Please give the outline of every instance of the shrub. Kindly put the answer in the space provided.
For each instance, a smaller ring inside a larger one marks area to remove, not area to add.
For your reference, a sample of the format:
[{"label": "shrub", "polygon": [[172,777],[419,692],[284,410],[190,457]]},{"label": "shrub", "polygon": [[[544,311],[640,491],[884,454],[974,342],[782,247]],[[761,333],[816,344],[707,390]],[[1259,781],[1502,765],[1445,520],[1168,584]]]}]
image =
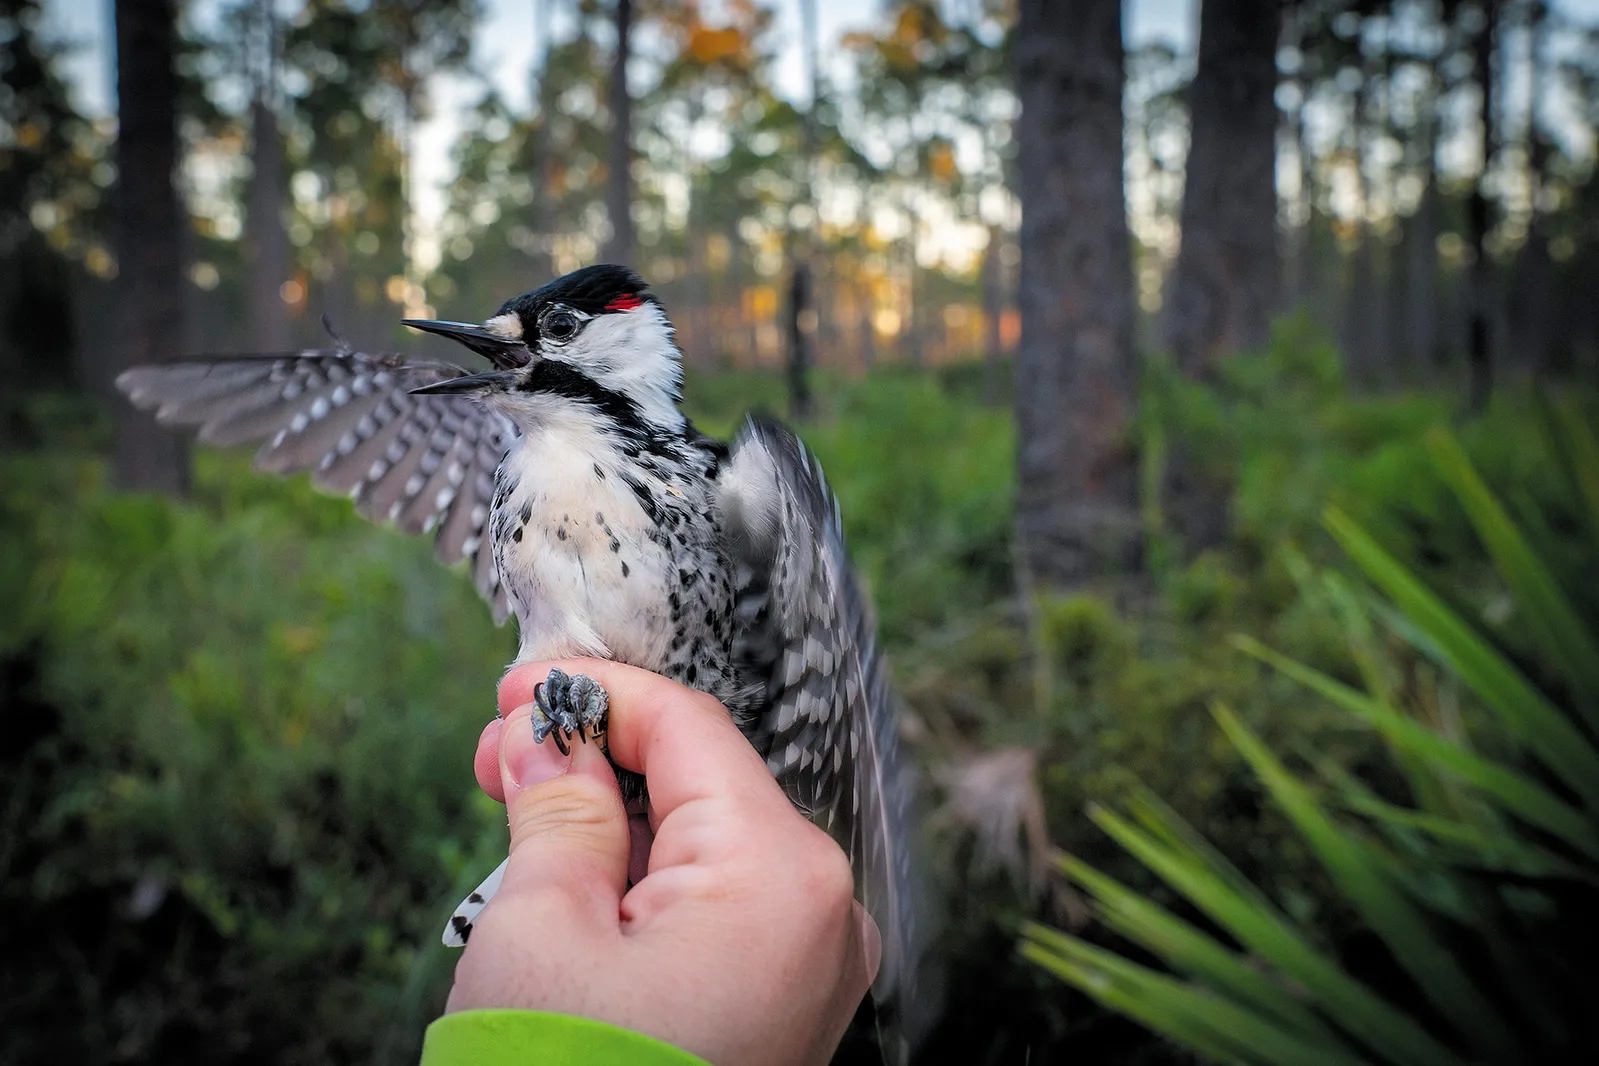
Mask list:
[{"label": "shrub", "polygon": [[276,483],[245,474],[237,458],[200,455],[191,503],[107,493],[99,461],[75,454],[6,457],[0,504],[0,580],[9,609],[0,622],[0,655],[8,664],[4,770],[0,950],[8,958],[0,988],[6,1019],[0,1061],[322,1061],[362,1057],[413,1061],[421,1026],[440,1008],[450,963],[437,935],[455,900],[498,861],[504,817],[476,793],[467,770],[477,729],[491,714],[494,679],[514,650],[508,633],[494,631],[468,583],[440,573],[426,545],[354,520],[346,503],[313,495],[303,482]]}]

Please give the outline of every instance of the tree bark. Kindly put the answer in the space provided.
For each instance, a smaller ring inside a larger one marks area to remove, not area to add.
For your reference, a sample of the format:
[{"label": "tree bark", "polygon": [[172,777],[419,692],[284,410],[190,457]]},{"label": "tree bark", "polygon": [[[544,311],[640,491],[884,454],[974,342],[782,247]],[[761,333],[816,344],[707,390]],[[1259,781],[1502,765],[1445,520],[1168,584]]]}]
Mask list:
[{"label": "tree bark", "polygon": [[[1282,137],[1293,144],[1296,176],[1296,196],[1303,209],[1303,221],[1290,215],[1282,261],[1286,282],[1280,295],[1286,307],[1301,310],[1307,305],[1308,279],[1305,269],[1306,253],[1314,204],[1310,187],[1312,164],[1306,157],[1305,105],[1311,83],[1306,70],[1308,59],[1301,58],[1300,70],[1290,83],[1297,93],[1297,101],[1282,114]],[[1303,57],[1307,50],[1308,36],[1301,27],[1294,42]]]},{"label": "tree bark", "polygon": [[1181,243],[1167,309],[1167,342],[1181,369],[1191,377],[1210,378],[1219,357],[1264,343],[1277,301],[1278,256],[1275,223],[1276,54],[1280,21],[1280,0],[1213,0],[1202,5],[1198,65],[1189,93],[1192,132],[1181,216]]},{"label": "tree bark", "polygon": [[[691,226],[686,239],[689,274],[685,281],[688,319],[691,325],[689,350],[685,352],[685,359],[692,365],[710,367],[714,365],[715,352],[713,343],[716,333],[713,323],[713,301],[707,244],[707,234],[703,226]],[[690,214],[691,220],[695,213],[691,205]]]},{"label": "tree bark", "polygon": [[1382,39],[1363,65],[1361,87],[1351,100],[1351,124],[1360,210],[1357,232],[1357,247],[1351,262],[1354,268],[1345,312],[1346,360],[1354,378],[1369,389],[1388,385],[1391,373],[1390,342],[1390,254],[1374,227],[1373,144],[1385,135],[1390,108],[1383,105],[1384,96],[1391,98],[1391,66],[1388,42]]},{"label": "tree bark", "polygon": [[[174,64],[176,29],[171,0],[122,0],[115,5],[119,131],[116,150],[118,177],[116,200],[118,259],[119,362],[121,367],[174,358],[182,353],[184,318],[182,234],[186,223],[175,180],[178,159],[177,108],[178,82]],[[188,482],[187,440],[157,425],[153,418],[118,399],[114,475],[123,488],[183,494]]]},{"label": "tree bark", "polygon": [[1420,106],[1418,124],[1411,138],[1423,176],[1423,190],[1415,212],[1405,223],[1403,239],[1406,258],[1406,361],[1417,380],[1426,380],[1441,365],[1442,353],[1439,341],[1439,299],[1437,245],[1440,210],[1437,164],[1437,136],[1439,126],[1435,114],[1440,82],[1435,57]]},{"label": "tree bark", "polygon": [[812,399],[809,381],[809,370],[811,358],[806,316],[812,301],[810,264],[803,258],[795,258],[791,269],[786,310],[787,344],[786,368],[788,385],[789,417],[797,421],[809,418],[812,408]]},{"label": "tree bark", "polygon": [[[1325,219],[1320,211],[1317,194],[1318,176],[1308,137],[1308,129],[1301,114],[1296,134],[1304,203],[1304,221],[1297,238],[1296,256],[1298,263],[1295,273],[1300,294],[1298,300],[1324,328],[1333,322],[1328,295],[1328,254],[1324,237]],[[1307,77],[1305,82],[1307,94],[1314,80]]]},{"label": "tree bark", "polygon": [[289,244],[282,216],[287,197],[282,144],[276,114],[267,101],[258,97],[252,105],[252,173],[248,190],[247,208],[248,236],[245,251],[250,270],[249,278],[251,343],[263,351],[282,351],[289,347],[288,319],[281,289],[290,276]]},{"label": "tree bark", "polygon": [[1492,307],[1493,299],[1492,265],[1487,252],[1486,239],[1491,222],[1486,183],[1492,161],[1496,134],[1494,118],[1496,89],[1493,62],[1494,39],[1499,15],[1499,0],[1484,0],[1482,24],[1473,41],[1473,52],[1480,91],[1481,166],[1468,201],[1468,230],[1473,256],[1470,272],[1468,334],[1468,409],[1477,414],[1486,408],[1493,381],[1492,337],[1493,331]]},{"label": "tree bark", "polygon": [[[1181,372],[1189,378],[1214,381],[1221,358],[1238,350],[1259,347],[1267,342],[1271,314],[1277,306],[1279,261],[1276,234],[1275,147],[1277,120],[1274,97],[1281,0],[1210,0],[1202,4],[1198,64],[1189,92],[1191,136],[1181,216],[1181,244],[1166,309],[1166,340]],[[1230,485],[1203,470],[1181,426],[1171,428],[1164,496],[1178,536],[1193,553],[1220,543],[1227,534]]]},{"label": "tree bark", "polygon": [[1377,305],[1380,288],[1376,247],[1377,239],[1372,231],[1368,147],[1370,137],[1367,128],[1373,113],[1368,101],[1373,94],[1368,70],[1362,89],[1350,101],[1349,132],[1355,167],[1359,214],[1356,223],[1356,246],[1350,258],[1351,274],[1345,293],[1341,332],[1346,366],[1353,383],[1368,387],[1378,384],[1380,377],[1376,348],[1380,327]]},{"label": "tree bark", "polygon": [[999,402],[1002,375],[1001,326],[1004,304],[1003,262],[1000,253],[1004,235],[1001,226],[991,225],[981,269],[984,337],[984,362],[982,392],[984,404],[993,405]]},{"label": "tree bark", "polygon": [[611,231],[603,250],[603,258],[608,262],[627,265],[633,261],[635,238],[631,209],[633,197],[631,128],[632,104],[627,83],[627,68],[631,44],[632,0],[616,0],[615,24],[617,37],[608,100],[611,117],[609,168],[605,202]]},{"label": "tree bark", "polygon": [[1527,7],[1528,67],[1531,79],[1526,118],[1526,152],[1531,200],[1531,219],[1517,274],[1522,291],[1518,350],[1535,380],[1545,378],[1556,361],[1551,350],[1551,322],[1554,317],[1556,282],[1550,250],[1550,227],[1543,196],[1548,180],[1551,146],[1542,126],[1543,103],[1553,78],[1548,58],[1549,12],[1544,4],[1536,1]]},{"label": "tree bark", "polygon": [[1022,110],[1017,129],[1019,190],[1023,213],[1019,294],[1022,328],[1016,375],[1019,494],[1016,522],[1021,564],[1030,583],[1067,587],[1120,572],[1136,563],[1139,541],[1135,465],[1130,436],[1135,400],[1134,310],[1130,239],[1126,221],[1122,100],[1124,69],[1120,0],[1021,0],[1013,55],[1015,83]]},{"label": "tree bark", "polygon": [[1438,283],[1437,244],[1439,226],[1440,198],[1435,163],[1428,162],[1423,192],[1415,214],[1407,221],[1405,237],[1407,260],[1407,334],[1408,360],[1422,380],[1432,375],[1442,365],[1444,357],[1438,329],[1440,296]]},{"label": "tree bark", "polygon": [[[785,251],[790,267],[787,308],[787,371],[790,417],[796,421],[808,418],[813,411],[809,372],[813,361],[812,342],[818,320],[813,305],[812,253],[814,220],[796,232],[791,208],[785,239]],[[801,0],[802,37],[810,84],[810,98],[803,121],[798,195],[794,206],[804,205],[814,211],[813,188],[816,147],[816,112],[819,94],[818,65],[816,51],[816,0]]]}]

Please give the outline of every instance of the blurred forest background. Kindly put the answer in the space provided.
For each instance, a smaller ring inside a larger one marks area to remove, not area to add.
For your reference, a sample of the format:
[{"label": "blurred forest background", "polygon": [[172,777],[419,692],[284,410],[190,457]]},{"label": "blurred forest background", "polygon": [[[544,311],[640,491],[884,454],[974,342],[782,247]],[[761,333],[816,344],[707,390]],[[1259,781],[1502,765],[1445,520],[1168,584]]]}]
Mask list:
[{"label": "blurred forest background", "polygon": [[[121,366],[180,355],[330,345],[323,321],[356,346],[420,352],[400,317],[486,318],[508,297],[587,262],[626,261],[652,281],[680,332],[693,417],[722,434],[751,406],[787,412],[823,459],[878,606],[913,749],[929,773],[929,847],[949,910],[937,945],[948,998],[922,1060],[993,1062],[1591,1062],[1596,1021],[1583,999],[1599,940],[1599,250],[1599,9],[1541,0],[1208,0],[1189,5],[1198,47],[1127,39],[1119,0],[891,0],[863,8],[848,34],[823,39],[814,0],[526,0],[528,103],[513,102],[473,41],[487,10],[476,0],[151,0],[114,4],[115,118],[88,114],[64,72],[75,51],[37,0],[0,0],[0,1062],[413,1062],[454,964],[436,936],[449,907],[503,855],[503,812],[471,784],[470,753],[514,641],[422,542],[359,521],[347,502],[253,474],[244,455],[197,449],[114,400],[109,383]],[[417,134],[449,107],[456,139],[444,161]],[[804,92],[778,91],[781,54],[802,56]],[[840,1059],[876,1061],[864,1023]]]}]

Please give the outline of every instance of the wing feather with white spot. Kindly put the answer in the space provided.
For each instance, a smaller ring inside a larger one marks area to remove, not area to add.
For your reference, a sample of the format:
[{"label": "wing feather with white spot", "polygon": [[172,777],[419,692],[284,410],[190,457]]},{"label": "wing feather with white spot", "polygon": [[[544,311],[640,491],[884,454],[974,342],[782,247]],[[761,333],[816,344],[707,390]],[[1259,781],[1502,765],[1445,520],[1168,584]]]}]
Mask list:
[{"label": "wing feather with white spot", "polygon": [[448,363],[409,363],[393,356],[370,355],[341,349],[187,361],[136,367],[118,376],[117,385],[137,407],[154,410],[163,424],[200,426],[199,440],[224,447],[264,441],[254,460],[258,469],[275,473],[310,471],[319,488],[351,496],[361,514],[411,533],[434,531],[435,554],[447,566],[468,558],[474,582],[500,623],[509,615],[508,601],[484,535],[493,497],[495,471],[517,433],[510,420],[467,396],[408,394],[411,389],[467,373]]},{"label": "wing feather with white spot", "polygon": [[721,512],[738,568],[736,658],[743,677],[766,682],[747,732],[790,797],[845,847],[856,873],[858,895],[882,933],[883,959],[873,990],[881,1019],[892,1033],[883,1050],[901,1059],[938,1010],[925,959],[930,916],[916,853],[915,787],[908,760],[900,752],[896,712],[868,600],[848,560],[838,506],[816,460],[792,432],[775,423],[751,418],[735,441],[722,479]]}]

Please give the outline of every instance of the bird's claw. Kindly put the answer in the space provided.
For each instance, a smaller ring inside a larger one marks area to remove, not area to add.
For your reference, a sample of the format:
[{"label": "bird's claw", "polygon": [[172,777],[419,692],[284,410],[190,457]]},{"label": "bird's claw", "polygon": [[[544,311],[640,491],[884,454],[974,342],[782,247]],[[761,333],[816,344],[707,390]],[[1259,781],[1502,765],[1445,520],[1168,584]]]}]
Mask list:
[{"label": "bird's claw", "polygon": [[592,740],[600,746],[602,752],[607,751],[608,695],[602,686],[586,675],[569,675],[558,669],[552,669],[547,679],[535,687],[532,721],[535,740],[540,743],[552,735],[562,755],[570,755],[570,740],[575,734],[584,744]]}]

